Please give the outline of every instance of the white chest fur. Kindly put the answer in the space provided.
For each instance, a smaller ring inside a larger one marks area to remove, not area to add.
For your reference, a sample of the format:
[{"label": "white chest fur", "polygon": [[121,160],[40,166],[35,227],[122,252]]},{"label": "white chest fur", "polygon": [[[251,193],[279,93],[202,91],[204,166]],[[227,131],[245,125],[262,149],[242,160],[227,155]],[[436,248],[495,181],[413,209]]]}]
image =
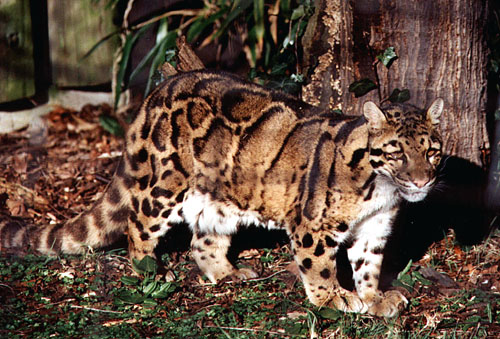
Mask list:
[{"label": "white chest fur", "polygon": [[279,227],[273,220],[267,220],[261,216],[258,212],[252,211],[243,211],[233,204],[229,202],[214,201],[209,194],[203,194],[197,191],[193,191],[187,195],[182,207],[184,219],[189,225],[193,231],[196,229],[204,233],[214,233],[227,235],[236,233],[239,225],[247,226],[252,224],[271,229]]},{"label": "white chest fur", "polygon": [[375,188],[370,199],[364,202],[363,203],[360,213],[352,224],[354,226],[362,222],[366,219],[376,214],[390,210],[401,201],[401,197],[397,189],[388,178],[379,175],[375,180]]}]

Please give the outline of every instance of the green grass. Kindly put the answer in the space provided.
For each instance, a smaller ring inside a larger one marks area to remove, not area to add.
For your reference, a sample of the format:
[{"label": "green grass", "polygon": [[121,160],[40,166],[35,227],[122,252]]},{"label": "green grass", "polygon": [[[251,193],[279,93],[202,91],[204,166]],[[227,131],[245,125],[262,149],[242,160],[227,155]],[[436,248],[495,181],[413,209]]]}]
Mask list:
[{"label": "green grass", "polygon": [[[77,337],[96,338],[281,338],[365,338],[369,337],[392,338],[479,338],[494,337],[500,333],[500,302],[499,293],[469,286],[463,281],[464,276],[453,277],[457,282],[457,288],[446,290],[422,275],[420,268],[430,264],[436,271],[445,272],[449,266],[444,257],[457,263],[451,267],[463,265],[451,256],[450,244],[443,241],[439,246],[430,250],[432,255],[418,263],[409,265],[395,284],[408,292],[410,305],[400,316],[393,319],[383,319],[366,315],[346,314],[336,310],[314,307],[308,302],[298,278],[284,269],[291,262],[291,256],[277,249],[260,250],[260,255],[244,261],[242,265],[253,266],[259,263],[263,269],[263,278],[242,282],[224,281],[216,285],[206,283],[199,275],[194,264],[186,254],[171,262],[177,281],[169,283],[157,278],[155,266],[148,263],[142,276],[135,276],[123,252],[96,253],[78,257],[67,256],[56,258],[30,256],[19,258],[0,257],[0,337],[19,338]],[[464,252],[471,263],[491,252],[491,243],[482,248],[475,247]],[[492,265],[482,261],[479,267]]]}]

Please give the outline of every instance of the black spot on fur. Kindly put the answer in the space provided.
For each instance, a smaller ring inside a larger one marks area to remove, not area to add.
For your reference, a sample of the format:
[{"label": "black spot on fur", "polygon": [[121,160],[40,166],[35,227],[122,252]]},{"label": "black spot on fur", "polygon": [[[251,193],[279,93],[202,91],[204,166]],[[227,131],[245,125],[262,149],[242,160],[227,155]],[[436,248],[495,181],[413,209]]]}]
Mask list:
[{"label": "black spot on fur", "polygon": [[171,141],[172,145],[176,148],[178,147],[178,139],[180,135],[180,128],[177,122],[178,117],[183,113],[183,109],[179,109],[175,111],[174,111],[171,116]]},{"label": "black spot on fur", "polygon": [[306,233],[303,237],[302,242],[302,244],[304,248],[308,248],[312,246],[313,244],[313,239],[310,233]]},{"label": "black spot on fur", "polygon": [[[162,173],[161,180],[165,180],[168,176],[172,175],[173,172],[170,170],[166,170]],[[163,164],[163,161],[162,162]]]},{"label": "black spot on fur", "polygon": [[352,169],[356,168],[361,160],[363,159],[365,154],[367,150],[366,148],[361,148],[363,149],[358,149],[353,152],[352,157],[350,161],[347,165]]},{"label": "black spot on fur", "polygon": [[361,268],[360,267],[364,264],[364,259],[358,259],[358,260],[355,264],[354,270],[357,271]]},{"label": "black spot on fur", "polygon": [[331,248],[333,248],[337,247],[338,243],[332,238],[330,236],[326,236],[325,239],[326,245]]},{"label": "black spot on fur", "polygon": [[134,210],[136,213],[139,212],[139,203],[138,199],[134,196],[133,198],[132,196],[132,203]]},{"label": "black spot on fur", "polygon": [[141,150],[137,153],[137,157],[136,158],[138,162],[143,163],[147,161],[148,159],[148,153],[145,148],[141,148]]},{"label": "black spot on fur", "polygon": [[337,230],[337,231],[342,232],[344,232],[348,230],[348,225],[346,223],[342,222],[338,225]]},{"label": "black spot on fur", "polygon": [[169,190],[163,189],[159,187],[154,187],[152,191],[151,190],[151,195],[155,198],[157,198],[161,196],[166,198],[170,198],[173,196],[173,192]]},{"label": "black spot on fur", "polygon": [[366,119],[362,116],[360,117],[350,121],[345,122],[339,129],[335,137],[334,141],[336,144],[345,143],[350,135],[354,129],[362,125],[366,122]]},{"label": "black spot on fur", "polygon": [[331,274],[330,270],[326,268],[324,269],[320,272],[320,276],[324,279],[329,279]]},{"label": "black spot on fur", "polygon": [[384,162],[382,161],[378,161],[370,160],[370,163],[371,165],[374,169],[379,167],[383,166]]},{"label": "black spot on fur", "polygon": [[149,186],[150,187],[154,187],[152,186],[156,185],[157,181],[158,181],[158,177],[154,174],[153,174],[150,181]]},{"label": "black spot on fur", "polygon": [[149,234],[148,234],[144,232],[140,234],[142,235],[140,236],[141,240],[145,241],[149,240],[150,237]]},{"label": "black spot on fur", "polygon": [[145,140],[146,139],[148,138],[151,128],[151,123],[149,119],[146,119],[144,124],[143,125],[141,129],[141,138]]},{"label": "black spot on fur", "polygon": [[166,125],[168,121],[168,116],[166,113],[162,113],[155,126],[152,133],[152,140],[154,145],[158,151],[163,152],[167,149],[166,148],[165,139],[166,139],[164,134],[166,129]]},{"label": "black spot on fur", "polygon": [[143,214],[148,217],[151,216],[151,206],[149,202],[148,198],[144,198],[142,202],[142,209],[141,209]]},{"label": "black spot on fur", "polygon": [[185,189],[178,194],[175,199],[177,203],[178,202],[179,203],[183,201],[185,193],[187,192],[188,188]]},{"label": "black spot on fur", "polygon": [[61,241],[60,237],[58,237],[59,230],[61,230],[64,224],[60,223],[62,224],[55,225],[50,231],[47,237],[47,239],[46,244],[48,248],[52,248],[54,251],[59,252],[61,248]]},{"label": "black spot on fur", "polygon": [[168,218],[172,211],[172,209],[168,209],[164,211],[163,211],[161,215],[163,219],[164,217],[165,219]]},{"label": "black spot on fur", "polygon": [[149,175],[146,175],[138,179],[139,185],[139,189],[141,190],[145,190],[147,187],[149,180]]},{"label": "black spot on fur", "polygon": [[321,135],[317,144],[314,152],[313,161],[309,175],[308,182],[308,194],[306,203],[303,212],[304,216],[310,220],[311,220],[315,217],[312,212],[313,208],[314,195],[316,191],[316,187],[320,176],[320,165],[322,150],[326,143],[332,140],[332,134],[326,132]]},{"label": "black spot on fur", "polygon": [[312,267],[312,260],[309,258],[307,258],[302,261],[302,266],[303,264],[304,268],[309,269]]},{"label": "black spot on fur", "polygon": [[364,198],[364,201],[367,201],[371,199],[373,192],[375,188],[375,183],[373,183],[370,187],[368,192]]},{"label": "black spot on fur", "polygon": [[154,225],[149,228],[150,232],[156,232],[160,230],[160,225],[158,224],[156,224]]},{"label": "black spot on fur", "polygon": [[129,210],[127,207],[123,207],[123,208],[116,210],[110,213],[110,218],[113,222],[118,223],[123,223],[127,221],[129,216]]},{"label": "black spot on fur", "polygon": [[372,173],[363,185],[362,188],[364,190],[370,186],[375,179],[377,175],[376,173]]},{"label": "black spot on fur", "polygon": [[320,239],[315,249],[314,254],[314,255],[318,257],[324,254],[325,252],[324,248],[323,243]]},{"label": "black spot on fur", "polygon": [[213,242],[211,239],[207,238],[204,240],[205,245],[210,246],[214,243]]},{"label": "black spot on fur", "polygon": [[107,200],[111,203],[115,205],[121,202],[121,195],[119,189],[116,187],[111,186],[109,190],[107,196]]},{"label": "black spot on fur", "polygon": [[164,205],[160,202],[157,200],[153,200],[153,207],[156,209],[162,210],[164,207]]}]

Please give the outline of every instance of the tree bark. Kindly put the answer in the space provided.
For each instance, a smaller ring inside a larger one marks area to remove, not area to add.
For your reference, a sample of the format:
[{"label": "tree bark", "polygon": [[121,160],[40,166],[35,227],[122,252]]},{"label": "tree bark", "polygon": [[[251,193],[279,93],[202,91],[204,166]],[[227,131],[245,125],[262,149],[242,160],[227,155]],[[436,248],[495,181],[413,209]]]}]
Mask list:
[{"label": "tree bark", "polygon": [[[303,89],[303,100],[327,109],[341,109],[346,114],[360,114],[362,104],[367,100],[378,102],[388,98],[394,89],[409,89],[411,96],[409,102],[424,109],[437,97],[445,99],[446,109],[440,126],[444,141],[445,153],[465,158],[477,164],[481,164],[481,148],[489,147],[486,125],[486,111],[487,51],[484,36],[487,14],[487,0],[421,0],[417,1],[397,0],[317,0],[315,14],[310,22],[304,38],[304,65],[310,82]],[[350,84],[366,77],[381,86],[358,99],[347,90]],[[389,47],[394,47],[398,58],[388,69],[380,62],[375,64],[376,57]]]}]

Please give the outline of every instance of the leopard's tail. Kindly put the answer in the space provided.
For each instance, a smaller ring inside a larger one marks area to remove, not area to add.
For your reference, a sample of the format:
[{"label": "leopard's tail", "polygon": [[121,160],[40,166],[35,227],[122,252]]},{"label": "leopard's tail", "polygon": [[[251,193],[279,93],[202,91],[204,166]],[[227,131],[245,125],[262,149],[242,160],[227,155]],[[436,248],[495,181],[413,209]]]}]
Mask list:
[{"label": "leopard's tail", "polygon": [[29,249],[43,254],[52,255],[59,253],[77,254],[85,252],[88,247],[97,248],[109,245],[118,239],[126,229],[130,209],[127,191],[114,179],[100,199],[95,203],[91,209],[63,223],[43,226],[25,224],[8,216],[0,216],[0,251],[8,249],[15,252],[25,252]]}]

